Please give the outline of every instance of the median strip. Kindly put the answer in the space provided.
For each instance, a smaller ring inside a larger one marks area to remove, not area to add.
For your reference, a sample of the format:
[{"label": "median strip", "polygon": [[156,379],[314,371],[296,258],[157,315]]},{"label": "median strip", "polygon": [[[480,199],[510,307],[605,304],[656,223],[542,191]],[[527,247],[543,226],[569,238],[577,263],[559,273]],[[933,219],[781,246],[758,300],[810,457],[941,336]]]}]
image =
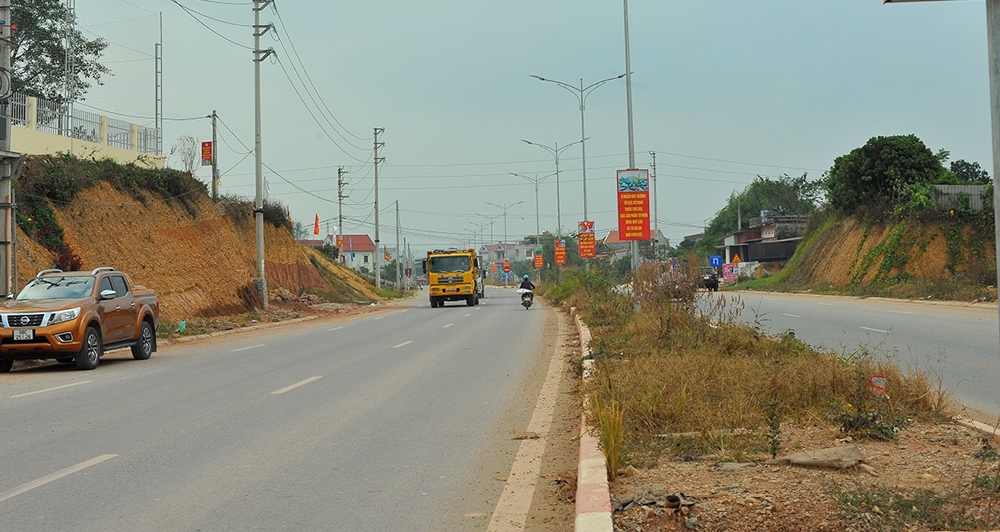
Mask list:
[{"label": "median strip", "polygon": [[89,380],[78,382],[46,389],[14,395],[10,396],[10,398],[17,398],[29,396],[48,392],[67,388],[84,384],[94,382]]},{"label": "median strip", "polygon": [[26,492],[85,469],[103,462],[118,456],[117,454],[104,454],[89,460],[27,483],[0,494],[0,503]]},{"label": "median strip", "polygon": [[321,376],[313,376],[297,383],[293,384],[281,389],[271,392],[272,395],[280,395],[297,388],[315,381],[321,378]]}]

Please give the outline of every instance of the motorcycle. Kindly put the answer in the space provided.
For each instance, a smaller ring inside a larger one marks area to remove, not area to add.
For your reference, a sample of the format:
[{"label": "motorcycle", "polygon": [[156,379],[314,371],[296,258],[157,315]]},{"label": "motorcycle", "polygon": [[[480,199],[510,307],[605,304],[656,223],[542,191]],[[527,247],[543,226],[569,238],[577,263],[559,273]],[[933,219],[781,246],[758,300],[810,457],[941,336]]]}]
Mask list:
[{"label": "motorcycle", "polygon": [[533,291],[523,288],[516,291],[521,294],[521,303],[527,311],[533,303]]}]

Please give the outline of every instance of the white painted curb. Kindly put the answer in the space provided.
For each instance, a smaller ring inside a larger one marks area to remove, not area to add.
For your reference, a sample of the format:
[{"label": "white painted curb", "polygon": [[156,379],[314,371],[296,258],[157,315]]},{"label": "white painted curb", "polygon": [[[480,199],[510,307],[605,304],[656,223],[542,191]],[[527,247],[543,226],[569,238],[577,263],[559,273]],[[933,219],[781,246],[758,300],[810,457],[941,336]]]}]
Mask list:
[{"label": "white painted curb", "polygon": [[[589,434],[586,413],[587,401],[584,397],[584,413],[581,418],[581,431],[576,498],[575,532],[613,532],[613,524],[611,514],[610,489],[606,471],[606,460],[600,448],[598,439]],[[587,355],[591,338],[589,329],[571,309],[580,341],[581,358]],[[583,360],[583,379],[589,378],[592,360]]]}]

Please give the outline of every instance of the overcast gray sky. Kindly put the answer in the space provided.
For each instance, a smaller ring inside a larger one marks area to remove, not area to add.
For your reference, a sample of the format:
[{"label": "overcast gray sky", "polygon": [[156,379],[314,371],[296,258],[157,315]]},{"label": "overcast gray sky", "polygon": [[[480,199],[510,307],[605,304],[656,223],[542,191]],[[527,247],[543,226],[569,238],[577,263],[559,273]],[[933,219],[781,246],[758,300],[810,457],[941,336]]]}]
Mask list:
[{"label": "overcast gray sky", "polygon": [[[278,27],[261,42],[277,50],[277,60],[262,63],[263,155],[271,199],[287,204],[295,220],[311,225],[316,214],[333,230],[337,216],[336,167],[348,168],[345,233],[373,233],[372,128],[385,128],[379,183],[381,241],[394,243],[394,201],[399,201],[403,235],[416,252],[428,247],[476,242],[505,237],[500,205],[521,204],[508,208],[506,231],[509,241],[536,232],[535,187],[515,173],[541,177],[556,172],[552,154],[520,140],[560,147],[581,140],[579,108],[574,93],[529,77],[531,73],[575,85],[588,84],[625,72],[623,8],[621,1],[567,0],[508,0],[504,2],[279,0],[260,17]],[[758,0],[687,1],[633,0],[629,2],[636,166],[646,169],[657,152],[657,224],[673,244],[696,232],[757,175],[803,174],[818,180],[837,158],[878,135],[915,134],[933,150],[943,149],[992,170],[984,0],[882,4],[880,0]],[[254,197],[253,156],[240,143],[253,146],[252,2],[241,0],[89,0],[77,3],[78,20],[88,36],[106,35],[116,77],[90,94],[86,104],[141,118],[153,115],[152,54],[128,57],[128,50],[152,50],[162,11],[164,52],[164,115],[169,119],[203,116],[215,109],[231,132],[220,124],[221,193]],[[598,87],[586,101],[588,211],[600,236],[617,227],[615,170],[629,166],[625,79]],[[582,154],[577,144],[560,156],[559,192],[563,232],[572,232],[583,215]],[[539,184],[540,230],[557,231],[557,187],[554,175]],[[164,129],[166,151],[181,134],[210,140],[209,120],[167,120]],[[207,167],[195,175],[208,181]]]}]

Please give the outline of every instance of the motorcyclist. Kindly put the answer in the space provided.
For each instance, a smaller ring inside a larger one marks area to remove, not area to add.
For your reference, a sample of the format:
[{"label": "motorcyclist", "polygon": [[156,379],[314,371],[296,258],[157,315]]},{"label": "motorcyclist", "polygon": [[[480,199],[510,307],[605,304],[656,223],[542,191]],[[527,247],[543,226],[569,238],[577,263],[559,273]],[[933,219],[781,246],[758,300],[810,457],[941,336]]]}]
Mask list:
[{"label": "motorcyclist", "polygon": [[533,291],[535,290],[535,286],[529,279],[529,275],[525,274],[519,288],[522,289],[527,289]]}]

